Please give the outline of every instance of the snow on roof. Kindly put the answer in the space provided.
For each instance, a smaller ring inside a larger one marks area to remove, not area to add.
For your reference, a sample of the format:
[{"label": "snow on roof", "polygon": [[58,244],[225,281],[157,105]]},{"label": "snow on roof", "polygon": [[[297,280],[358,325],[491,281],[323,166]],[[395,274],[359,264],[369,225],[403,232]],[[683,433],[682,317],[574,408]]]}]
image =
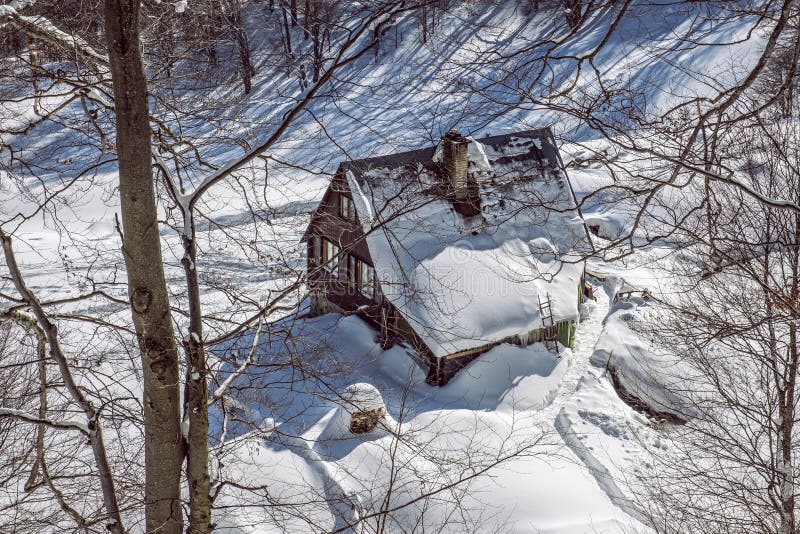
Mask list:
[{"label": "snow on roof", "polygon": [[468,153],[470,172],[480,186],[481,214],[466,218],[454,210],[452,203],[441,194],[441,168],[435,161],[436,150],[432,148],[343,163],[339,168],[347,177],[383,295],[394,305],[438,358],[542,327],[538,300],[551,296],[554,321],[578,318],[578,286],[583,268],[582,258],[592,248],[567,178],[561,167],[551,131],[542,129],[469,141]]}]

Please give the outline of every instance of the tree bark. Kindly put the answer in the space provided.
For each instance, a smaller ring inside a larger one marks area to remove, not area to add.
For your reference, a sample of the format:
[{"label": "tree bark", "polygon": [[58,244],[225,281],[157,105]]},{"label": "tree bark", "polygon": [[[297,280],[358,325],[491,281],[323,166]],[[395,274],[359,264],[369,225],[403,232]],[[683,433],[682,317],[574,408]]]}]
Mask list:
[{"label": "tree bark", "polygon": [[323,44],[320,38],[320,24],[316,20],[313,24],[312,34],[313,38],[312,45],[313,43],[313,74],[312,81],[316,84],[319,80],[323,62]]},{"label": "tree bark", "polygon": [[582,15],[582,4],[581,0],[564,0],[564,9],[566,21],[570,29],[574,29],[580,22]]},{"label": "tree bark", "polygon": [[234,6],[230,21],[241,65],[242,78],[244,87],[245,94],[250,94],[252,87],[252,79],[255,73],[250,54],[250,47],[248,38],[244,28],[240,6]]},{"label": "tree bark", "polygon": [[186,213],[183,217],[190,217],[191,236],[183,236],[184,256],[182,260],[187,282],[190,322],[188,339],[185,344],[187,363],[184,397],[184,418],[188,425],[187,446],[187,475],[190,499],[189,534],[205,534],[211,532],[211,512],[210,479],[208,468],[208,394],[206,361],[202,336],[202,317],[198,273],[196,267],[195,225],[192,213]]},{"label": "tree bark", "polygon": [[[310,26],[311,10],[311,0],[306,0],[304,10],[304,24],[303,28],[304,32],[304,40],[307,40],[311,35],[309,30]],[[314,13],[314,18],[316,15]]]},{"label": "tree bark", "polygon": [[291,37],[291,32],[287,15],[285,7],[282,11],[284,29],[285,37],[285,44],[287,53],[289,58],[293,59],[293,55]]},{"label": "tree bark", "polygon": [[427,8],[423,6],[420,10],[421,23],[422,27],[422,43],[425,44],[427,43],[428,34],[427,13]]},{"label": "tree bark", "polygon": [[[783,510],[781,521],[781,533],[796,533],[794,466],[793,451],[795,447],[794,424],[796,415],[795,402],[798,373],[798,365],[800,365],[800,353],[798,353],[798,339],[797,324],[798,316],[795,310],[789,324],[788,367],[785,376],[786,391],[782,400],[782,428],[780,457],[781,465],[781,502]],[[800,252],[795,248],[791,253],[791,282],[789,300],[796,307],[800,297]],[[794,242],[800,237],[800,215],[794,213]]]},{"label": "tree bark", "polygon": [[179,374],[178,356],[170,310],[159,238],[153,176],[147,86],[140,48],[139,0],[105,0],[106,37],[114,91],[117,128],[116,144],[119,162],[119,184],[123,229],[123,252],[128,274],[128,287],[134,325],[142,358],[144,382],[145,466],[145,499],[146,531],[162,534],[180,534],[183,529],[180,488],[181,472],[184,450],[180,427]]}]

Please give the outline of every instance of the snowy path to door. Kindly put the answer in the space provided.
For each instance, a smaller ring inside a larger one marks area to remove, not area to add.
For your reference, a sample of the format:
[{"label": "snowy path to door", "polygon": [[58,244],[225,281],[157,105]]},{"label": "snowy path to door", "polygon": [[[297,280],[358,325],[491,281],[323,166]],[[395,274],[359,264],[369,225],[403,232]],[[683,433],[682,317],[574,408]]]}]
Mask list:
[{"label": "snowy path to door", "polygon": [[[593,437],[577,429],[573,421],[583,413],[579,406],[592,407],[591,399],[598,389],[608,392],[622,405],[622,401],[618,399],[605,372],[591,365],[591,359],[604,327],[604,322],[610,310],[612,296],[607,293],[607,287],[595,287],[596,300],[587,318],[579,324],[570,367],[566,373],[554,401],[541,412],[542,421],[552,422],[564,442],[586,467],[610,501],[627,514],[638,521],[643,522],[643,516],[619,486],[609,466],[605,465],[594,451]],[[583,400],[584,392],[582,388],[590,391],[584,395],[588,398]],[[601,418],[608,415],[601,413]]]},{"label": "snowy path to door", "polygon": [[[613,476],[620,471],[619,464],[628,465],[628,458],[621,452],[631,448],[625,429],[631,410],[619,400],[603,369],[593,366],[591,359],[598,341],[604,334],[604,322],[612,305],[612,296],[602,286],[595,286],[596,301],[587,303],[588,313],[577,329],[573,351],[565,350],[561,360],[546,379],[532,375],[513,381],[514,386],[495,415],[511,416],[525,421],[524,434],[550,436],[554,447],[532,457],[513,461],[493,474],[496,484],[484,486],[485,491],[491,490],[498,500],[513,502],[516,509],[509,524],[513,531],[559,534],[635,532],[649,532],[641,517]],[[554,388],[546,396],[550,401],[536,408],[530,401],[532,389],[552,384]],[[475,377],[475,387],[483,379],[492,378],[484,375]],[[539,346],[535,358],[547,358]],[[490,363],[503,365],[507,362],[490,359]],[[600,450],[606,447],[612,452],[609,456]]]},{"label": "snowy path to door", "polygon": [[569,367],[564,376],[555,397],[551,403],[540,412],[541,421],[554,422],[566,402],[571,399],[578,388],[581,378],[590,373],[594,378],[600,374],[591,366],[590,360],[603,328],[603,322],[608,313],[610,306],[610,298],[606,291],[599,287],[595,287],[596,301],[588,303],[591,308],[588,317],[579,324],[577,328],[575,343],[571,356]]}]

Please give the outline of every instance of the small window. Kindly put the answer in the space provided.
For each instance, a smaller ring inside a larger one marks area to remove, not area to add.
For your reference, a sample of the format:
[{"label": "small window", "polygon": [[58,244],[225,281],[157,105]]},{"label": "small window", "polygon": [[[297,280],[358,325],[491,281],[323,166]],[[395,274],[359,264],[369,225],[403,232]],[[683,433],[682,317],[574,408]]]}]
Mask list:
[{"label": "small window", "polygon": [[375,290],[375,275],[373,267],[363,262],[358,262],[361,264],[360,281],[360,288],[363,295],[370,298],[374,298]]},{"label": "small window", "polygon": [[357,284],[357,265],[358,261],[353,255],[347,255],[347,279],[350,284],[355,285]]},{"label": "small window", "polygon": [[349,220],[354,220],[355,216],[353,203],[351,198],[344,195],[340,195],[339,210],[339,215],[343,218]]},{"label": "small window", "polygon": [[348,256],[347,267],[347,272],[348,282],[357,289],[361,293],[365,296],[371,299],[375,297],[376,282],[374,268],[365,262],[364,262],[352,256]]},{"label": "small window", "polygon": [[371,265],[367,264],[362,261],[358,261],[358,286],[361,291],[361,294],[367,297],[371,298],[375,297],[375,269],[373,269]]},{"label": "small window", "polygon": [[340,247],[334,243],[325,238],[322,238],[322,264],[324,269],[335,276],[338,275],[338,270]]}]

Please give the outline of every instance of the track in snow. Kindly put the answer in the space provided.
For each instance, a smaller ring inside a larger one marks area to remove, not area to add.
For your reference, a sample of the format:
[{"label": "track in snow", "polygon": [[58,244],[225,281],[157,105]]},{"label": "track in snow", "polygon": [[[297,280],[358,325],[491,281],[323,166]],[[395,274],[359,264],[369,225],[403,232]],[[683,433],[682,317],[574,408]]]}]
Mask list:
[{"label": "track in snow", "polygon": [[603,328],[603,322],[608,313],[610,306],[610,298],[601,287],[595,286],[596,301],[587,318],[578,325],[575,343],[568,369],[563,378],[553,401],[540,411],[540,421],[545,422],[554,422],[563,405],[576,391],[581,378],[587,374],[594,374],[593,368],[590,362],[591,357]]}]

